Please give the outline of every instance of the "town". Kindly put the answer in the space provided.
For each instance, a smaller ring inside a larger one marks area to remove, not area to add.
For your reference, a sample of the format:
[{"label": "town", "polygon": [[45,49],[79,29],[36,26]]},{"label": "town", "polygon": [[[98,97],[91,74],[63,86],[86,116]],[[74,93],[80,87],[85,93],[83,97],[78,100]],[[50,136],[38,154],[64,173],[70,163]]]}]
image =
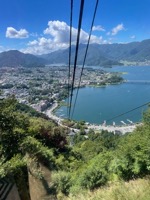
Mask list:
[{"label": "town", "polygon": [[[0,98],[5,98],[13,94],[19,102],[32,106],[35,109],[40,112],[45,110],[49,107],[52,106],[53,102],[59,102],[64,99],[68,96],[68,69],[67,66],[45,66],[47,67],[39,68],[35,67],[29,68],[18,67],[14,68],[6,67],[0,68]],[[122,82],[123,80],[119,73],[109,72],[99,68],[92,68],[86,67],[84,70],[80,87],[91,86],[104,86],[108,84],[114,84]],[[78,87],[80,76],[81,71],[81,67],[78,67],[77,70],[75,82],[75,87]],[[70,78],[72,75],[72,67],[71,69]],[[71,87],[71,82],[69,84]]]}]

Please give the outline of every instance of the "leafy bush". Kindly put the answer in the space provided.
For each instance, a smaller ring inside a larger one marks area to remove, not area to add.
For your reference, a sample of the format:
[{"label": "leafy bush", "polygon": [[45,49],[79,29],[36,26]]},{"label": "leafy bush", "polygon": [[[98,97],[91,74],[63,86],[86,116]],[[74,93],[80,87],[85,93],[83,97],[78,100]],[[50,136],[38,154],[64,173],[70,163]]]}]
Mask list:
[{"label": "leafy bush", "polygon": [[46,163],[49,167],[53,168],[55,165],[55,159],[53,154],[53,150],[48,148],[48,147],[45,146],[40,142],[36,139],[30,136],[29,136],[27,137],[26,137],[21,146],[21,147],[24,152],[28,152],[32,157],[36,157],[41,161],[44,163]]},{"label": "leafy bush", "polygon": [[71,178],[71,174],[64,171],[59,171],[58,173],[54,173],[52,177],[52,183],[53,181],[52,187],[55,188],[56,193],[60,193],[60,192],[66,195],[70,194],[69,193],[69,190],[72,184]]},{"label": "leafy bush", "polygon": [[3,163],[0,163],[0,178],[2,178],[7,176],[11,176],[13,177],[18,174],[22,171],[22,167],[23,169],[26,165],[26,164],[25,160],[22,157],[22,156],[18,154],[14,156],[8,161]]},{"label": "leafy bush", "polygon": [[87,170],[83,172],[80,178],[80,186],[83,188],[90,189],[90,190],[101,186],[105,184],[107,180],[107,174],[105,170],[100,168],[101,167],[95,166],[96,167],[90,166],[92,167],[88,167],[88,169],[85,169]]}]

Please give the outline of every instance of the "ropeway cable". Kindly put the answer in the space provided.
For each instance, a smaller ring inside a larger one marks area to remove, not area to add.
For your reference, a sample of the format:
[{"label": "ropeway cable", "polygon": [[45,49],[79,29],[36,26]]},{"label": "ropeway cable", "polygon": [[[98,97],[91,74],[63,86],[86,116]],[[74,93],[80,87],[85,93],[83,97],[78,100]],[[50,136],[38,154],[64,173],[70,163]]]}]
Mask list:
[{"label": "ropeway cable", "polygon": [[150,100],[149,102],[143,104],[139,106],[128,111],[118,115],[114,117],[107,120],[106,121],[106,122],[111,121],[115,119],[128,113],[133,112],[133,111],[145,106],[149,104],[150,104]]},{"label": "ropeway cable", "polygon": [[78,26],[77,40],[76,43],[75,55],[74,64],[73,75],[71,87],[70,99],[69,110],[69,119],[71,114],[72,100],[74,87],[75,77],[76,70],[77,64],[78,53],[79,45],[80,34],[81,28],[82,20],[84,5],[84,0],[81,0],[80,9],[79,19]]},{"label": "ropeway cable", "polygon": [[[68,72],[68,106],[69,106],[70,96],[70,80],[71,66],[71,48],[72,34],[72,25],[73,11],[73,0],[71,0],[70,9],[70,28],[69,43],[69,54],[68,69],[69,67]],[[68,118],[69,116],[69,107],[68,108]]]},{"label": "ropeway cable", "polygon": [[96,2],[94,12],[92,21],[90,30],[88,40],[86,47],[84,58],[82,67],[80,76],[79,83],[77,89],[75,100],[73,107],[73,109],[71,117],[72,119],[74,112],[77,101],[79,90],[81,82],[81,80],[83,73],[84,68],[87,55],[88,50],[91,37],[93,27],[94,23],[97,10],[98,6],[99,0],[96,0]]}]

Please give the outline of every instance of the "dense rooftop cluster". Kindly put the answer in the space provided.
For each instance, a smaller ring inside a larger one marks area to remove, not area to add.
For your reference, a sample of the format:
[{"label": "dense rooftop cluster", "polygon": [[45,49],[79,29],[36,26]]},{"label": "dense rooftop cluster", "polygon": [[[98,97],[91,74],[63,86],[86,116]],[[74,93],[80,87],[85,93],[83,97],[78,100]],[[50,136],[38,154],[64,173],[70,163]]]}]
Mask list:
[{"label": "dense rooftop cluster", "polygon": [[[41,68],[19,68],[21,67],[15,68],[0,68],[0,88],[2,92],[1,97],[7,98],[10,95],[15,95],[19,102],[24,103],[30,105],[36,109],[36,110],[40,111],[51,105],[54,101],[58,101],[63,99],[67,97],[68,93],[67,88],[68,90],[68,83],[66,66],[49,66]],[[115,83],[123,80],[122,78],[116,74],[105,71],[101,69],[86,68],[84,71],[81,86],[82,87],[89,85],[98,86],[104,85],[108,83]],[[81,68],[78,66],[75,83],[75,87],[79,86],[78,85]]]}]

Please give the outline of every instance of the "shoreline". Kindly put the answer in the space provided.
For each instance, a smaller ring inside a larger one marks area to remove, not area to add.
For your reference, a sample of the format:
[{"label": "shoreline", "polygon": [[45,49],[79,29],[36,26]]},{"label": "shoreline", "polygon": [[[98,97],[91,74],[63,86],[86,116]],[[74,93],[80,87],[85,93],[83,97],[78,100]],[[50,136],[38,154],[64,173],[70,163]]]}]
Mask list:
[{"label": "shoreline", "polygon": [[[114,134],[123,134],[131,132],[133,132],[137,126],[142,125],[140,124],[142,123],[138,124],[134,123],[136,124],[129,124],[120,126],[114,125],[116,126],[112,125],[97,125],[89,124],[87,125],[88,129],[92,129],[96,131],[106,130],[110,132],[114,132]],[[60,126],[65,126],[62,124],[62,120],[64,120],[64,118],[59,117],[54,114],[53,111],[59,107],[57,106],[59,106],[57,102],[55,102],[52,106],[51,108],[47,109],[44,113],[50,118],[57,122]],[[78,129],[74,129],[74,128],[69,127],[67,128],[73,129],[77,131],[79,131]]]},{"label": "shoreline", "polygon": [[45,114],[50,118],[54,120],[58,123],[60,123],[62,120],[63,119],[59,117],[54,114],[54,110],[58,108],[59,108],[59,106],[57,102],[56,102],[52,105],[53,106],[45,111],[44,110],[44,114]]}]

